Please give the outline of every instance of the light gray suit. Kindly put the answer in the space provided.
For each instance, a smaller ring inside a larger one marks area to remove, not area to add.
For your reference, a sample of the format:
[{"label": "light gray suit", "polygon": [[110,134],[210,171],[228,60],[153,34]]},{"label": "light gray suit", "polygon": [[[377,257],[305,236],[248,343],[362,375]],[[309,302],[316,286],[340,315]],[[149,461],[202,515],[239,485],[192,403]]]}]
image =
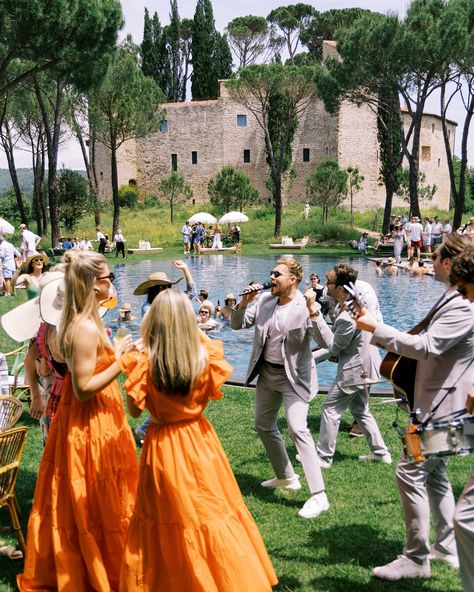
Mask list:
[{"label": "light gray suit", "polygon": [[[420,421],[444,419],[452,413],[465,408],[466,395],[473,385],[474,359],[474,306],[459,296],[449,301],[450,296],[457,294],[455,290],[449,290],[431,310],[436,309],[442,302],[447,302],[433,317],[426,331],[417,335],[403,333],[383,324],[378,325],[373,334],[372,342],[390,351],[418,360],[415,381],[414,408],[419,410],[418,417]],[[397,464],[397,481],[405,515],[407,538],[403,554],[418,563],[426,562],[429,553],[430,507],[433,513],[436,532],[435,548],[441,553],[457,555],[453,531],[453,520],[455,504],[451,486],[446,473],[447,460],[443,458],[431,458],[419,464],[403,458]]]},{"label": "light gray suit", "polygon": [[309,317],[305,299],[301,293],[297,292],[290,305],[283,329],[283,336],[281,342],[281,351],[284,363],[284,368],[275,368],[266,363],[263,357],[265,345],[277,304],[278,299],[270,294],[263,294],[259,299],[256,306],[246,309],[233,309],[230,324],[233,329],[239,329],[255,325],[255,332],[253,348],[249,364],[246,383],[250,383],[258,374],[255,409],[255,426],[261,438],[273,467],[278,478],[287,478],[293,475],[293,468],[289,459],[283,439],[277,425],[278,411],[283,401],[290,435],[297,448],[311,493],[317,493],[325,489],[314,442],[307,426],[307,418],[309,403],[316,394],[318,389],[317,376],[311,353],[311,338],[315,331],[315,323]]},{"label": "light gray suit", "polygon": [[380,456],[386,455],[388,451],[375,420],[370,412],[368,403],[369,389],[361,386],[349,387],[344,385],[360,382],[362,372],[367,373],[368,378],[379,378],[380,357],[377,348],[370,344],[370,335],[356,329],[354,321],[345,309],[335,319],[332,331],[320,314],[317,318],[317,329],[316,340],[321,348],[312,355],[317,363],[333,357],[338,358],[338,368],[335,381],[323,404],[319,437],[317,445],[318,454],[327,462],[331,462],[334,454],[341,416],[347,408],[351,411],[364,433],[373,454]]}]

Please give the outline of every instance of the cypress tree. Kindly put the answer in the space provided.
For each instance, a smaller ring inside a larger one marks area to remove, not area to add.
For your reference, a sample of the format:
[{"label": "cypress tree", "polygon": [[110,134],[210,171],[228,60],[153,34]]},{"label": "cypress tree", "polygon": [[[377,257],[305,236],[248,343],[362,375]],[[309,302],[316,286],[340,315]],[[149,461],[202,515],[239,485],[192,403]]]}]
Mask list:
[{"label": "cypress tree", "polygon": [[193,70],[191,78],[192,83],[191,87],[193,100],[215,98],[216,94],[217,85],[215,77],[213,59],[215,54],[216,34],[212,6],[210,0],[197,0],[196,9],[194,19],[192,41],[192,56]]},{"label": "cypress tree", "polygon": [[157,59],[153,28],[147,7],[145,8],[143,40],[141,45],[142,69],[143,74],[151,77],[156,80],[157,70]]}]

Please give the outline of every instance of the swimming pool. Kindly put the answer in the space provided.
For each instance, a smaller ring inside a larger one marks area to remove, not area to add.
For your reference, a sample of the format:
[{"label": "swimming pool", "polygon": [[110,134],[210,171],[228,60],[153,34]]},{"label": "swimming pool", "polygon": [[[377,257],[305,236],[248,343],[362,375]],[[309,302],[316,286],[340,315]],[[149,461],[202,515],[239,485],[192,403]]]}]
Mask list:
[{"label": "swimming pool", "polygon": [[[360,279],[369,282],[377,293],[385,322],[401,330],[406,330],[412,327],[424,317],[433,303],[439,298],[444,290],[444,285],[430,276],[417,277],[402,273],[398,276],[379,277],[374,273],[375,263],[360,257],[351,257],[339,258],[297,254],[293,253],[304,269],[304,279],[299,289],[303,290],[311,272],[315,272],[320,276],[323,282],[326,271],[337,263],[347,263],[358,269]],[[215,304],[219,301],[223,306],[226,293],[232,292],[237,296],[252,279],[261,283],[269,280],[269,274],[275,263],[282,254],[265,256],[239,256],[219,255],[188,257],[186,261],[196,283],[197,290],[206,289],[209,293],[210,300]],[[182,274],[172,266],[171,261],[146,260],[132,265],[115,265],[113,270],[116,275],[115,283],[118,294],[119,303],[130,302],[137,320],[130,327],[137,338],[139,334],[140,311],[146,297],[133,295],[134,288],[150,274],[157,271],[165,271],[170,279],[178,279]],[[227,325],[218,331],[211,333],[211,337],[223,340],[226,357],[234,368],[234,377],[245,377],[253,341],[253,330],[232,331]],[[325,362],[317,366],[320,385],[330,385],[335,377],[336,364]],[[115,331],[119,324],[111,322],[118,314],[118,308],[109,312],[105,320],[107,325]],[[184,280],[176,286],[183,289]],[[111,267],[114,261],[108,260]]]}]

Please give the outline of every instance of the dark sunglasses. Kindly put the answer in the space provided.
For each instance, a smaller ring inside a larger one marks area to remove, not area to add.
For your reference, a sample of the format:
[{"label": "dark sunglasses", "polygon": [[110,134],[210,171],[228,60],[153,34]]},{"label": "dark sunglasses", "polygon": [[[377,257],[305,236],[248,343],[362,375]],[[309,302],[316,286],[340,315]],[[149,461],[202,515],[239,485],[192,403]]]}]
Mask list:
[{"label": "dark sunglasses", "polygon": [[277,278],[284,275],[284,274],[278,271],[272,270],[270,273],[270,277],[274,277]]},{"label": "dark sunglasses", "polygon": [[113,283],[115,279],[115,275],[112,271],[109,275],[105,276],[98,277],[97,280],[109,279],[111,283],[112,282]]},{"label": "dark sunglasses", "polygon": [[201,310],[200,309],[199,314],[211,315],[209,314],[211,313],[207,310],[203,310],[205,309]]}]

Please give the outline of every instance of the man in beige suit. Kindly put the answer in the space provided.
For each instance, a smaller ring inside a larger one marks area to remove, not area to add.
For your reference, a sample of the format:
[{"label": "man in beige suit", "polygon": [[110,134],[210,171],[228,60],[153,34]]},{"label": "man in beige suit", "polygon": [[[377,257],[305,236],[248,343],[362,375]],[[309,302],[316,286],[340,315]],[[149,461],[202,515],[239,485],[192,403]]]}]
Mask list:
[{"label": "man in beige suit", "polygon": [[[474,366],[474,307],[450,284],[451,260],[461,253],[469,241],[466,237],[451,235],[438,247],[433,255],[435,278],[447,284],[447,290],[432,308],[433,315],[426,329],[417,335],[403,333],[382,323],[377,323],[368,312],[357,319],[358,328],[373,333],[372,342],[390,351],[417,360],[415,382],[413,419],[415,423],[444,420],[465,408],[466,394],[472,389]],[[415,462],[403,457],[398,462],[396,473],[397,482],[405,516],[406,540],[403,554],[390,563],[373,569],[374,575],[382,579],[397,580],[404,578],[431,577],[430,559],[443,561],[457,569],[459,565],[453,527],[455,501],[447,473],[447,461],[445,457],[433,457],[421,462]],[[430,550],[430,509],[433,515],[435,528],[435,541]]]},{"label": "man in beige suit", "polygon": [[294,471],[277,423],[279,408],[284,405],[290,436],[294,442],[312,495],[298,513],[302,518],[314,518],[329,508],[323,479],[313,439],[307,425],[307,415],[310,402],[318,391],[317,376],[311,353],[311,338],[315,330],[317,308],[314,301],[315,295],[311,289],[304,296],[297,290],[303,276],[301,266],[295,259],[279,259],[271,274],[271,293],[262,294],[255,307],[247,307],[263,287],[259,284],[250,285],[246,288],[241,302],[233,309],[230,324],[236,330],[255,325],[254,343],[247,375],[247,384],[258,375],[255,408],[255,425],[277,477],[261,482],[263,487],[296,490],[301,488],[298,475]]}]

